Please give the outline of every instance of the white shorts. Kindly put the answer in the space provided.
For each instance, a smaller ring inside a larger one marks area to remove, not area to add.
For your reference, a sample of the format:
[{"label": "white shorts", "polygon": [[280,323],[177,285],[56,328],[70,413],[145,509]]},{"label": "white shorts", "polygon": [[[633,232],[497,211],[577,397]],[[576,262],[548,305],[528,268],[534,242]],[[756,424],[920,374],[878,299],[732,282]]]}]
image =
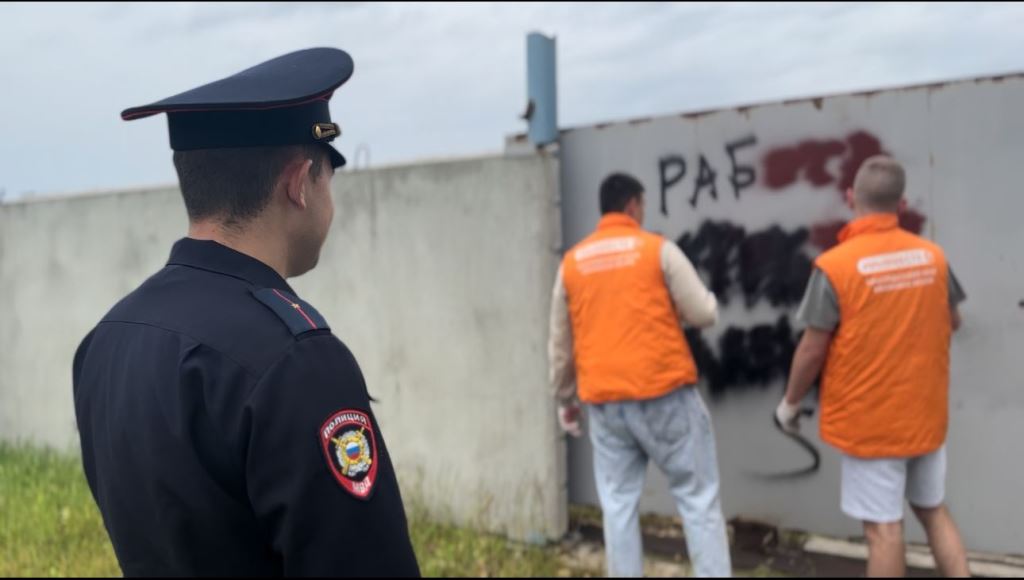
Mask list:
[{"label": "white shorts", "polygon": [[847,515],[858,520],[880,523],[890,523],[902,520],[905,497],[913,507],[932,508],[940,506],[944,499],[944,487],[946,468],[946,451],[944,445],[936,451],[926,455],[908,458],[862,459],[846,455],[842,455],[841,509]]}]

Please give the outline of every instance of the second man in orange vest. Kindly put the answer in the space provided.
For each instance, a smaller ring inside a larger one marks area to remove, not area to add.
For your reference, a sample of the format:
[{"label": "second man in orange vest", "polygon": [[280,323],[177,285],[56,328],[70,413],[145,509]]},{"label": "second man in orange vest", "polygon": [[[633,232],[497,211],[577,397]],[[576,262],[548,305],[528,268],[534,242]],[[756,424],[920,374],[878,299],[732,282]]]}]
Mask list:
[{"label": "second man in orange vest", "polygon": [[594,455],[595,480],[602,509],[609,576],[642,576],[643,555],[638,510],[649,458],[666,474],[683,521],[689,553],[697,576],[728,576],[731,572],[727,535],[719,499],[719,476],[710,416],[696,388],[697,370],[682,329],[684,323],[703,328],[716,322],[717,303],[679,247],[657,235],[642,230],[644,190],[640,182],[627,174],[612,174],[600,186],[601,219],[596,231],[566,253],[555,283],[551,312],[549,352],[552,382],[559,400],[559,422],[568,433],[580,435],[578,398],[586,406]]},{"label": "second man in orange vest", "polygon": [[867,159],[859,170],[847,198],[857,217],[839,235],[839,245],[819,256],[797,317],[808,326],[794,356],[787,392],[775,415],[785,430],[798,430],[798,405],[821,371],[821,438],[842,452],[841,506],[844,513],[863,522],[869,549],[868,576],[900,576],[905,570],[902,524],[904,497],[908,500],[925,529],[940,572],[946,576],[968,576],[965,552],[957,529],[944,504],[945,446],[948,418],[949,350],[951,332],[959,326],[958,303],[965,298],[938,245],[898,228],[898,213],[904,205],[904,169],[890,157],[878,156]]}]

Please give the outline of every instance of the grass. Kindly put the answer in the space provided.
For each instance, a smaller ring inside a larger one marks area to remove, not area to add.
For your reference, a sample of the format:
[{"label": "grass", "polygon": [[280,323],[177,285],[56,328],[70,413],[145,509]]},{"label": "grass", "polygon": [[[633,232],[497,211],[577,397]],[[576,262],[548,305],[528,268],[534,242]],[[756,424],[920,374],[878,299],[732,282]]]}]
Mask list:
[{"label": "grass", "polygon": [[121,572],[96,507],[86,483],[78,457],[53,452],[0,444],[0,561],[0,576],[64,577],[69,576],[120,576]]},{"label": "grass", "polygon": [[[74,455],[0,443],[0,577],[77,577],[120,576],[121,572],[99,514],[86,483],[79,459]],[[416,510],[410,510],[410,532],[422,572],[426,576],[451,576],[472,577],[553,576],[560,572],[557,549],[517,544],[499,537],[430,522]]]},{"label": "grass", "polygon": [[[99,514],[87,485],[78,456],[0,442],[0,577],[76,577],[121,576],[120,571]],[[430,521],[418,507],[412,505],[409,509],[410,533],[423,575],[430,577],[517,577],[596,576],[603,572],[603,556],[590,563],[566,564],[564,546],[554,545],[543,547],[515,543],[500,537]],[[600,524],[600,510],[585,506],[569,506],[573,521]],[[678,526],[674,519],[655,516],[643,516],[644,526],[672,528]],[[737,576],[775,576],[766,565],[750,571],[736,571]]]},{"label": "grass", "polygon": [[470,530],[431,522],[414,512],[410,514],[410,528],[411,536],[423,575],[429,577],[554,577],[560,569],[558,555],[555,550],[511,542],[501,537],[483,534]]}]

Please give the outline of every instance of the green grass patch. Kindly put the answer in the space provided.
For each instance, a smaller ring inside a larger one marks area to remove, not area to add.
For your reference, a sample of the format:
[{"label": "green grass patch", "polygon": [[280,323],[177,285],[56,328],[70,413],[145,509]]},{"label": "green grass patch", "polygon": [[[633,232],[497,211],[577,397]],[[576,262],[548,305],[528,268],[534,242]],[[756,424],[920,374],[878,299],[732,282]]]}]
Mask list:
[{"label": "green grass patch", "polygon": [[548,577],[556,575],[559,569],[558,551],[553,547],[547,548],[512,542],[502,537],[481,533],[468,529],[430,522],[415,508],[410,514],[410,528],[412,541],[424,576],[433,577]]},{"label": "green grass patch", "polygon": [[[117,576],[121,573],[100,516],[87,485],[79,458],[74,455],[0,443],[0,577],[78,577]],[[523,576],[553,576],[559,571],[557,550],[514,543],[503,538],[429,521],[415,510],[409,512],[411,537],[424,576],[502,577]]]},{"label": "green grass patch", "polygon": [[97,508],[86,483],[79,459],[72,455],[0,444],[0,561],[0,576],[66,577],[71,576],[117,576],[121,573]]},{"label": "green grass patch", "polygon": [[[0,443],[0,577],[82,577],[117,576],[121,573],[97,508],[86,483],[79,458],[75,455]],[[430,577],[517,577],[594,576],[603,573],[603,557],[578,569],[562,560],[566,547],[555,544],[543,547],[512,542],[502,537],[430,521],[419,507],[408,506],[411,537],[423,575]],[[600,525],[601,515],[598,509],[586,506],[569,506],[573,522]],[[776,576],[766,564],[754,570],[736,572],[737,576]],[[643,518],[645,525],[677,526],[672,519],[651,516]]]}]

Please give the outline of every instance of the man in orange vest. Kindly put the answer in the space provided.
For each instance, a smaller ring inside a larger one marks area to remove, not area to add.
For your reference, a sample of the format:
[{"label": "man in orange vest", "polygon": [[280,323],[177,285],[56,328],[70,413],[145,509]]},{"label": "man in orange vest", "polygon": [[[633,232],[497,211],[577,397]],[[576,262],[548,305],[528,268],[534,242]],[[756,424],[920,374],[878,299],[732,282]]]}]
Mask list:
[{"label": "man in orange vest", "polygon": [[586,405],[594,454],[595,481],[602,509],[608,576],[641,576],[644,568],[638,512],[648,459],[652,459],[667,477],[682,520],[695,573],[700,576],[728,576],[731,572],[727,535],[719,499],[719,477],[711,420],[696,388],[697,370],[682,329],[684,322],[698,327],[711,326],[717,319],[717,303],[677,245],[643,229],[644,186],[631,175],[612,174],[600,186],[601,219],[596,231],[567,252],[557,275],[551,309],[549,349],[551,378],[559,403],[559,422],[564,430],[577,437],[580,433],[578,399]]},{"label": "man in orange vest", "polygon": [[904,207],[905,172],[899,163],[886,156],[874,156],[863,163],[847,196],[856,218],[839,233],[839,245],[819,256],[797,317],[808,326],[794,356],[787,391],[776,412],[776,419],[788,432],[798,431],[799,404],[821,371],[821,438],[842,452],[841,509],[849,516],[863,521],[869,549],[868,576],[902,576],[905,571],[902,519],[905,496],[925,529],[940,572],[946,576],[969,576],[965,551],[956,526],[943,502],[946,465],[945,441],[948,419],[949,348],[951,333],[961,324],[957,306],[965,297],[939,246],[898,227],[898,214]]}]

